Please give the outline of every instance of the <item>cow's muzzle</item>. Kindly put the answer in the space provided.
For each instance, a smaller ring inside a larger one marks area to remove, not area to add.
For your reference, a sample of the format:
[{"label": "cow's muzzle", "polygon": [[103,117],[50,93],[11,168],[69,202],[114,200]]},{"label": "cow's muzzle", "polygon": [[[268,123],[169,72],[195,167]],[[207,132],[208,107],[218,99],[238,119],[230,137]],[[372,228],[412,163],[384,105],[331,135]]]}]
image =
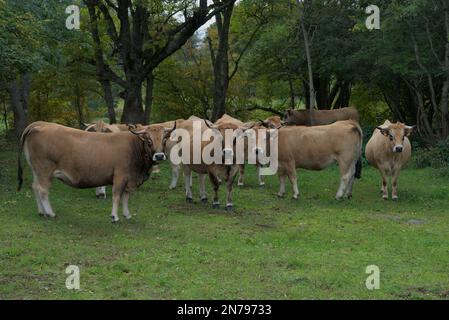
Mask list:
[{"label": "cow's muzzle", "polygon": [[403,151],[403,147],[402,145],[398,145],[393,148],[393,152],[397,153],[401,153]]},{"label": "cow's muzzle", "polygon": [[153,161],[165,161],[166,159],[166,155],[163,153],[155,153],[153,156]]}]

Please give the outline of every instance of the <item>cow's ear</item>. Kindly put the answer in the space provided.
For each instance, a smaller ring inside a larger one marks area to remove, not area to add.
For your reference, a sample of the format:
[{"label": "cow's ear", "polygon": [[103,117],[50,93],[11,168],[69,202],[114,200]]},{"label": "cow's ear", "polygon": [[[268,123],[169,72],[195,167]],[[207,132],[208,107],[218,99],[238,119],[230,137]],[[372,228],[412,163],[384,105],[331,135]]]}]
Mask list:
[{"label": "cow's ear", "polygon": [[390,129],[386,128],[380,126],[376,128],[382,133],[380,134],[383,134],[384,136],[388,136],[389,134],[389,130]]},{"label": "cow's ear", "polygon": [[416,128],[416,126],[405,126],[404,129],[404,135],[408,137],[411,135]]}]

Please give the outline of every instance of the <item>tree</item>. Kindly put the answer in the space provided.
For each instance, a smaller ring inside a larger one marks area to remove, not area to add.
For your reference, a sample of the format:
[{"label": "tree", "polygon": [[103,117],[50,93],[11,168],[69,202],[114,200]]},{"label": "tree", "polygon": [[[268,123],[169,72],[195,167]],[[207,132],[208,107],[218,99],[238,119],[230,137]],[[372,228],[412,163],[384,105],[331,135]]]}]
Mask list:
[{"label": "tree", "polygon": [[[142,83],[147,82],[147,94],[152,95],[152,73],[161,63],[184,45],[193,34],[199,28],[213,16],[230,5],[231,1],[229,0],[208,6],[207,0],[200,0],[198,6],[194,0],[172,1],[142,1],[120,0],[116,1],[90,0],[84,0],[90,12],[90,19],[92,26],[92,30],[98,29],[98,20],[96,16],[100,12],[107,26],[107,34],[110,39],[111,47],[109,51],[111,56],[117,54],[122,75],[118,73],[101,58],[101,53],[96,53],[96,62],[100,80],[107,79],[116,83],[123,89],[124,107],[121,121],[127,123],[147,123],[150,119],[145,119],[151,107],[151,97],[146,97],[147,105],[147,112],[145,113],[142,107]],[[99,47],[103,47],[101,40],[93,39]],[[182,13],[183,22],[176,16]]]},{"label": "tree", "polygon": [[27,118],[28,110],[30,86],[30,72],[38,66],[40,62],[40,57],[37,50],[39,43],[38,36],[42,26],[38,19],[26,9],[36,4],[33,2],[28,3],[21,1],[0,1],[0,35],[0,77],[0,82],[8,91],[14,116],[14,127],[16,131],[16,136],[20,137],[28,122]]}]

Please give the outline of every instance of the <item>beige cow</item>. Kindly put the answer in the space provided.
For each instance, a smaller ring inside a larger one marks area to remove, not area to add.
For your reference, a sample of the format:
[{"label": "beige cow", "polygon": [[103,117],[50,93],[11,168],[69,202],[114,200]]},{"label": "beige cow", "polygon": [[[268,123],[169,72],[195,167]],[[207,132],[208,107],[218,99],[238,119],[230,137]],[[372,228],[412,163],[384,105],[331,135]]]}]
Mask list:
[{"label": "beige cow", "polygon": [[[207,202],[207,196],[205,188],[205,179],[207,174],[212,184],[214,191],[213,208],[220,208],[218,193],[221,178],[227,185],[226,210],[233,210],[232,193],[233,182],[239,167],[233,162],[232,164],[218,163],[214,163],[206,164],[200,154],[200,163],[194,163],[194,138],[193,133],[195,122],[198,124],[201,134],[210,129],[216,133],[220,140],[220,158],[233,157],[235,154],[235,146],[231,144],[226,144],[224,130],[231,129],[237,132],[243,133],[239,126],[229,122],[223,122],[219,125],[214,125],[208,121],[194,116],[181,123],[174,132],[173,137],[180,136],[180,131],[187,132],[189,136],[190,151],[189,160],[187,163],[183,160],[181,164],[185,177],[186,201],[193,202],[191,187],[191,176],[192,172],[196,172],[199,176],[200,192],[200,197],[202,202]],[[212,141],[201,141],[199,151],[202,153],[204,149],[210,145]],[[167,143],[167,150],[171,150],[178,141],[171,141]]]},{"label": "beige cow", "polygon": [[382,184],[381,191],[383,199],[388,199],[388,178],[391,177],[392,191],[392,200],[398,200],[397,184],[401,168],[410,160],[412,150],[410,142],[408,138],[415,128],[398,122],[394,124],[386,120],[383,125],[376,128],[366,146],[365,155],[369,163],[379,170],[382,180]]},{"label": "beige cow", "polygon": [[23,171],[21,163],[21,155],[24,151],[28,163],[32,170],[33,176],[33,189],[36,198],[39,214],[50,217],[55,217],[48,196],[52,180],[56,178],[75,188],[91,188],[112,184],[113,206],[111,215],[113,223],[118,221],[118,208],[121,199],[123,206],[123,214],[127,219],[131,218],[128,206],[129,194],[147,180],[154,162],[164,160],[165,156],[163,152],[165,139],[171,132],[161,126],[143,130],[130,132],[122,132],[106,134],[79,130],[52,123],[39,121],[31,124],[24,130],[20,142],[18,169],[19,191],[23,182]]},{"label": "beige cow", "polygon": [[[293,198],[297,199],[299,194],[296,169],[301,168],[309,170],[322,170],[337,162],[339,167],[340,175],[340,185],[336,195],[337,200],[346,196],[351,199],[354,178],[360,178],[361,174],[361,166],[356,166],[361,156],[362,140],[363,135],[360,127],[357,122],[350,120],[345,121],[338,121],[331,125],[310,127],[300,126],[292,126],[280,128],[276,133],[270,133],[270,139],[278,137],[278,169],[277,173],[280,181],[280,188],[278,194],[281,198],[285,193],[285,181],[288,176],[293,188]],[[263,152],[270,152],[270,150],[263,150]]]}]

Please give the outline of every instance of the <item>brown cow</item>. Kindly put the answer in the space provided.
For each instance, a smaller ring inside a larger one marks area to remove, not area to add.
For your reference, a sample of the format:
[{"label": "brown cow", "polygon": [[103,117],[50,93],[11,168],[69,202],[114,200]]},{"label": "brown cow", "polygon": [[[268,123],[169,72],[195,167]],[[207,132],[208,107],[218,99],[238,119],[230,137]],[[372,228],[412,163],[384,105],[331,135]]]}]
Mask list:
[{"label": "brown cow", "polygon": [[[182,137],[188,139],[187,143],[190,144],[190,154],[186,163],[183,158],[181,163],[185,177],[186,201],[192,202],[192,194],[190,182],[192,171],[198,173],[200,185],[200,194],[202,202],[207,202],[207,197],[204,182],[205,176],[208,175],[213,187],[214,191],[213,208],[219,208],[220,204],[218,196],[218,192],[221,179],[226,182],[227,188],[227,197],[226,210],[233,210],[232,195],[232,187],[235,176],[238,170],[238,167],[233,160],[231,164],[225,164],[224,160],[229,157],[235,157],[235,146],[231,142],[226,144],[224,129],[231,129],[243,134],[243,131],[238,126],[233,123],[224,122],[217,126],[212,124],[206,120],[202,120],[196,117],[192,117],[181,123],[178,128],[174,131],[173,138],[181,137],[181,132],[187,133],[189,137]],[[193,140],[199,137],[194,137],[193,131],[196,124],[200,130],[201,135],[207,130],[211,129],[221,141],[219,141],[220,153],[219,157],[223,157],[223,163],[212,163],[206,164],[202,156],[204,149],[210,147],[215,138],[208,141],[200,141],[199,150],[194,150],[195,142]],[[171,141],[167,143],[167,150],[171,150],[178,141]],[[202,153],[197,155],[199,162],[195,163],[194,151]]]},{"label": "brown cow", "polygon": [[359,116],[358,112],[355,108],[349,107],[347,108],[336,109],[330,110],[312,110],[311,114],[309,110],[294,110],[290,109],[286,110],[284,117],[284,121],[286,125],[303,125],[310,126],[321,125],[325,125],[333,123],[337,121],[350,120],[359,121]]},{"label": "brown cow", "polygon": [[[224,126],[228,124],[233,124],[239,127],[239,128],[243,128],[245,124],[241,121],[226,114],[225,114],[213,124],[218,127],[225,125]],[[244,164],[240,164],[239,166],[238,164],[239,170],[239,176],[237,184],[239,186],[244,186],[244,180],[245,168]]]},{"label": "brown cow", "polygon": [[[84,124],[86,128],[85,129],[86,132],[90,132],[109,133],[124,131],[128,131],[128,126],[124,125],[108,124],[101,120],[90,124]],[[103,186],[96,188],[95,193],[96,193],[96,197],[99,198],[106,199],[106,186]],[[127,130],[122,130],[124,129],[125,126]]]},{"label": "brown cow", "polygon": [[341,177],[340,186],[336,195],[336,199],[340,199],[344,196],[351,197],[354,178],[360,178],[361,167],[357,165],[361,156],[362,140],[362,131],[357,122],[350,120],[345,121],[339,121],[331,125],[310,127],[300,126],[294,126],[284,127],[280,129],[275,133],[270,134],[270,139],[278,137],[278,169],[277,173],[280,181],[280,187],[278,196],[282,197],[285,193],[285,178],[288,177],[293,187],[293,198],[297,199],[299,194],[296,169],[301,168],[311,170],[322,170],[336,162],[338,163]]},{"label": "brown cow", "polygon": [[397,187],[397,182],[401,168],[410,160],[412,150],[410,142],[408,138],[415,128],[412,126],[408,126],[398,122],[394,124],[386,120],[383,125],[376,128],[366,146],[365,153],[367,159],[369,163],[379,170],[382,180],[382,186],[381,191],[383,199],[388,199],[388,177],[392,177],[392,200],[398,200]]},{"label": "brown cow", "polygon": [[[244,131],[251,129],[257,130],[262,128],[273,129],[278,129],[283,126],[283,122],[279,116],[272,116],[264,120],[252,121],[245,123],[226,114],[214,123],[217,126],[228,123],[232,123],[236,125]],[[239,165],[239,173],[238,186],[244,186],[245,164]],[[260,164],[256,163],[257,174],[260,186],[265,186],[264,176],[260,174]],[[245,148],[245,157],[247,156]],[[253,150],[256,152],[258,150]]]},{"label": "brown cow", "polygon": [[[176,188],[178,179],[179,177],[180,166],[179,165],[175,165],[171,162],[170,161],[171,166],[172,176],[171,182],[169,188],[171,190]],[[171,129],[176,125],[178,125],[182,123],[186,119],[176,119],[178,120],[163,122],[165,123],[161,123],[150,125],[150,127],[153,126],[157,125],[162,126],[167,129]],[[155,165],[153,168],[152,173],[159,173],[160,169],[158,165]],[[169,156],[169,152],[166,152],[167,156]]]},{"label": "brown cow", "polygon": [[49,217],[55,216],[48,198],[49,189],[54,177],[75,188],[89,188],[112,184],[113,201],[112,216],[112,222],[118,221],[118,207],[121,199],[123,204],[123,214],[127,219],[131,218],[128,207],[129,193],[145,182],[149,177],[149,172],[155,161],[164,160],[165,156],[163,152],[164,141],[171,132],[162,127],[130,132],[122,132],[106,134],[92,132],[90,133],[56,124],[39,121],[31,124],[24,130],[20,142],[18,169],[19,191],[23,182],[23,171],[20,158],[21,153],[24,152],[28,163],[33,173],[33,189],[36,199],[39,213]]}]

